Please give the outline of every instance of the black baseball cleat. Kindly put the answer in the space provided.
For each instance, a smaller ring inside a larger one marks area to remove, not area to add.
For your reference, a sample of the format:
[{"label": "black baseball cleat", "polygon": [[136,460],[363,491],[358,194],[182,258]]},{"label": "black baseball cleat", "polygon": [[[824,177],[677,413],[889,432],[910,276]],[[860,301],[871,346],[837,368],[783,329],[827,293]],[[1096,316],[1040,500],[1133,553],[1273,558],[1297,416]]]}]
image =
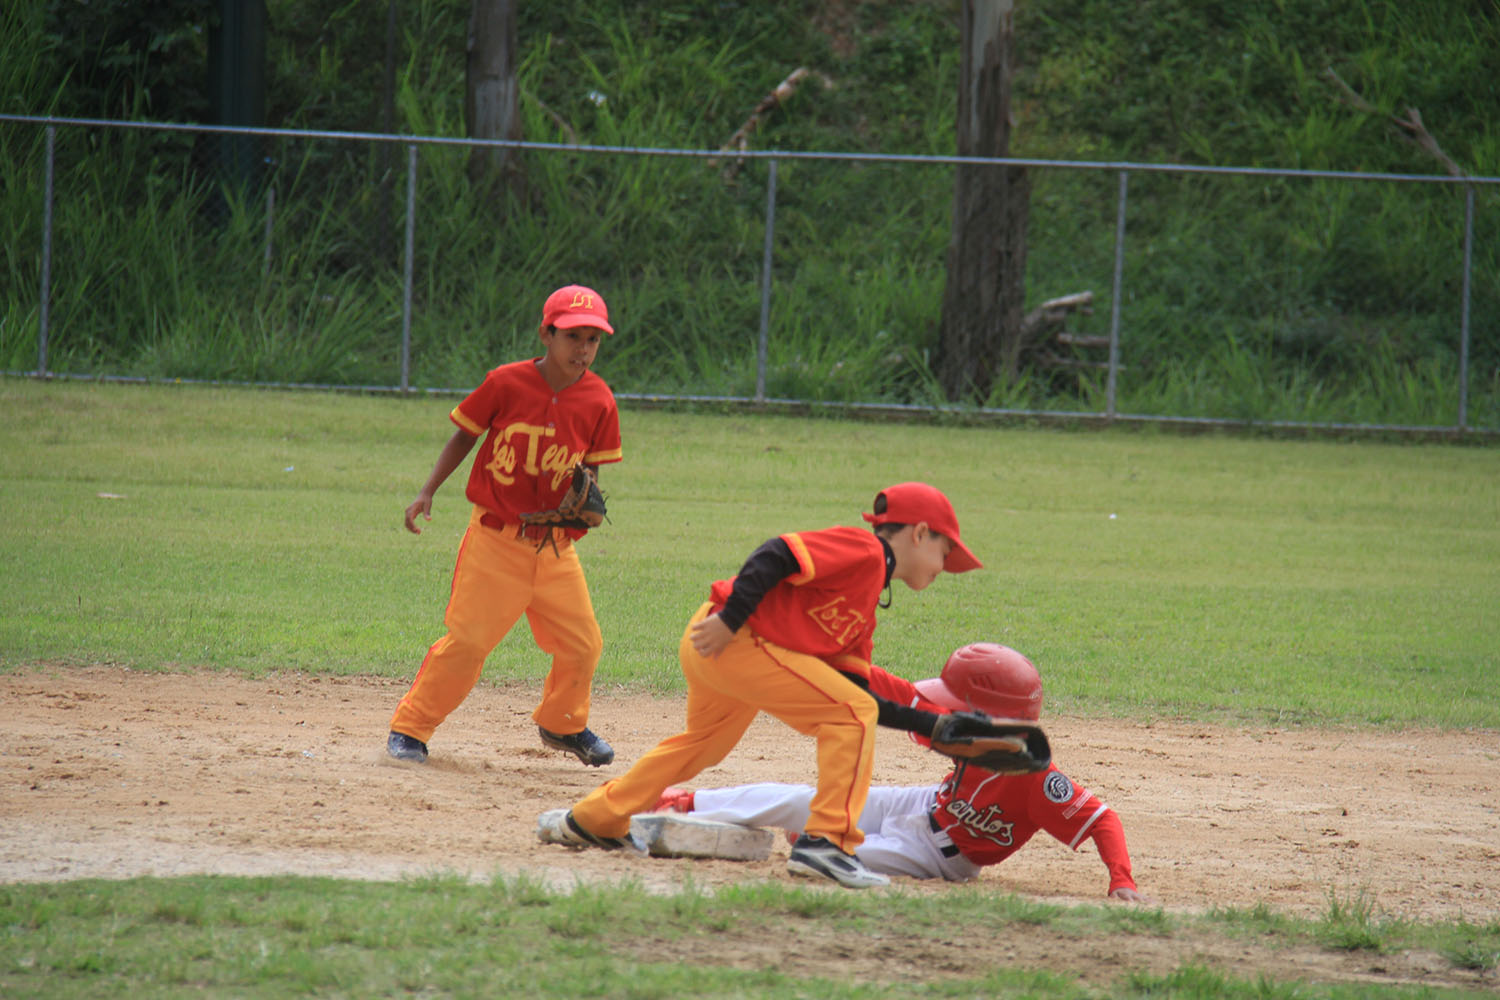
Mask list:
[{"label": "black baseball cleat", "polygon": [[425,743],[410,736],[392,730],[388,737],[387,749],[390,756],[399,760],[423,763],[428,759],[428,749]]},{"label": "black baseball cleat", "polygon": [[871,871],[856,857],[844,852],[826,838],[809,836],[804,833],[794,842],[787,864],[788,871],[793,874],[830,879],[847,888],[869,888],[889,885],[889,879],[884,875]]},{"label": "black baseball cleat", "polygon": [[597,767],[607,765],[613,761],[615,754],[610,745],[587,728],[576,734],[556,734],[539,726],[539,734],[544,745],[574,754],[585,765]]}]

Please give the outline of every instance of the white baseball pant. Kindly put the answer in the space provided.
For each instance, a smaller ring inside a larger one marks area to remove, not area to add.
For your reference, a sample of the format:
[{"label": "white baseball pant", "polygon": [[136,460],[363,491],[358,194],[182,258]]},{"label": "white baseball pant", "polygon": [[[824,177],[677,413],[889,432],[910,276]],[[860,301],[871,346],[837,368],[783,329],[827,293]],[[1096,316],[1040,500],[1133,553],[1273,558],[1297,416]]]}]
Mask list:
[{"label": "white baseball pant", "polygon": [[[930,820],[938,785],[919,786],[872,786],[858,825],[866,837],[854,854],[869,868],[880,873],[921,878],[940,878],[951,881],[967,881],[978,876],[982,868],[958,853],[946,833],[933,830]],[[759,783],[722,788],[706,788],[695,791],[693,817],[755,827],[769,827],[801,832],[808,818],[814,788],[801,784]]]}]

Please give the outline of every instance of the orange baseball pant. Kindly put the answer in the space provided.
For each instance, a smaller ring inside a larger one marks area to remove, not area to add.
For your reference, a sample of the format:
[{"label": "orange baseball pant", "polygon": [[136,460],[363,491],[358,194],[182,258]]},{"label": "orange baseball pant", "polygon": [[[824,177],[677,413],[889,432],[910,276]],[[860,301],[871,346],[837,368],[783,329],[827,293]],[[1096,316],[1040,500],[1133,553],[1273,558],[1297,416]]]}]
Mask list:
[{"label": "orange baseball pant", "polygon": [[691,620],[680,642],[679,655],[688,688],[685,731],[660,742],[620,777],[601,785],[573,807],[574,819],[596,836],[617,837],[627,834],[631,815],[652,809],[665,788],[690,779],[727,757],[760,710],[817,740],[817,783],[806,828],[808,835],[825,837],[850,854],[864,841],[856,823],[868,796],[873,764],[877,710],[874,699],[823,660],[773,644],[743,627],[717,659],[705,659],[691,646],[690,626],[708,615],[713,607],[705,602]]},{"label": "orange baseball pant", "polygon": [[584,574],[573,543],[557,532],[555,553],[550,543],[539,550],[535,540],[516,537],[516,526],[493,528],[479,523],[484,510],[476,505],[456,561],[450,599],[444,617],[447,633],[431,646],[413,682],[391,718],[390,729],[426,742],[433,732],[473,689],[488,655],[524,613],[539,649],[553,657],[540,702],[531,717],[541,727],[560,734],[576,733],[586,727],[590,704],[592,677],[602,653],[602,637],[594,613]]}]

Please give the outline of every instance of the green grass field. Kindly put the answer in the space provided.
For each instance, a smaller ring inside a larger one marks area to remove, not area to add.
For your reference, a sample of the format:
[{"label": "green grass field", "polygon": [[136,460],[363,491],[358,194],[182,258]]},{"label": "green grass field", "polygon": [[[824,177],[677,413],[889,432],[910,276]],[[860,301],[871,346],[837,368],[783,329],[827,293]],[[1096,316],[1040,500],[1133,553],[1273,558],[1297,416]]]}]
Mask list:
[{"label": "green grass field", "polygon": [[[612,520],[581,545],[606,643],[601,682],[680,691],[674,648],[683,624],[713,579],[730,575],[764,538],[783,531],[856,523],[880,487],[909,478],[935,482],[954,499],[966,540],[987,564],[982,572],[944,578],[920,595],[898,586],[877,634],[877,661],[912,679],[933,674],[951,649],[968,641],[999,640],[1031,654],[1046,675],[1050,708],[1073,712],[1324,723],[1500,727],[1493,678],[1500,647],[1500,450],[1483,447],[1275,440],[1213,435],[915,426],[789,417],[625,411],[626,462],[603,470]],[[117,662],[146,669],[201,668],[409,675],[438,634],[456,547],[467,518],[460,473],[438,493],[434,519],[419,538],[402,530],[401,517],[449,433],[452,398],[413,399],[6,380],[0,383],[0,442],[8,516],[0,530],[0,569],[6,612],[0,622],[0,664]],[[489,681],[531,676],[533,651],[526,637],[498,648],[485,675]]]},{"label": "green grass field", "polygon": [[[1049,710],[1105,716],[1178,716],[1234,724],[1500,728],[1493,686],[1500,627],[1500,451],[1482,447],[905,425],[750,415],[626,410],[626,462],[604,470],[612,520],[582,545],[607,648],[600,682],[670,694],[681,691],[674,650],[683,623],[712,578],[732,574],[753,546],[777,531],[858,522],[879,487],[917,477],[946,489],[985,568],[915,593],[898,588],[877,634],[877,660],[910,677],[929,676],[956,644],[998,639],[1032,654],[1046,676]],[[1360,898],[1331,898],[1323,920],[1290,920],[1259,908],[1204,914],[1039,905],[974,885],[936,894],[863,894],[765,885],[654,897],[632,886],[550,891],[519,877],[479,884],[443,878],[392,883],[193,877],[0,886],[0,995],[21,997],[176,996],[1038,997],[1318,998],[1486,995],[1405,986],[1309,983],[1293,972],[1303,954],[1380,956],[1419,948],[1444,967],[1492,977],[1500,961],[1500,922],[1424,925],[1386,918]],[[436,635],[466,508],[457,478],[440,491],[434,519],[420,538],[405,533],[399,520],[448,434],[451,400],[0,380],[0,494],[10,515],[0,529],[0,669],[113,662],[144,669],[285,670],[408,677]],[[1037,936],[1117,962],[1088,981],[1056,963],[924,976],[933,954],[958,953],[964,934]],[[1140,954],[1156,942],[1276,956],[1277,973],[1228,974],[1194,962],[1155,972]],[[911,956],[844,976],[776,964],[791,939],[818,950],[874,941],[862,954]],[[493,655],[485,682],[534,676],[534,647],[520,634]],[[764,952],[760,966],[694,962],[728,948]]]}]

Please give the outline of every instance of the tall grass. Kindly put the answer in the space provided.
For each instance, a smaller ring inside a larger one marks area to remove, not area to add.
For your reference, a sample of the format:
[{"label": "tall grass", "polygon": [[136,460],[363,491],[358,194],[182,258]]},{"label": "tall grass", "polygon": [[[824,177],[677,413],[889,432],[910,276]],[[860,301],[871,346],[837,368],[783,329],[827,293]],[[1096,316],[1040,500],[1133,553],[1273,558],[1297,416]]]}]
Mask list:
[{"label": "tall grass", "polygon": [[[324,140],[269,140],[249,182],[224,186],[210,146],[168,136],[60,129],[49,368],[152,376],[391,385],[398,380],[406,149]],[[1121,412],[1242,419],[1450,425],[1457,420],[1462,199],[1453,186],[1140,174],[1130,179],[1122,324]],[[1015,153],[1026,155],[1435,173],[1437,163],[1393,140],[1389,123],[1339,104],[1321,70],[1332,64],[1381,110],[1418,100],[1449,151],[1479,170],[1496,161],[1496,131],[1464,88],[1487,73],[1497,20],[1482,13],[1315,1],[1216,12],[1153,2],[1128,8],[1069,0],[1020,11]],[[621,323],[607,376],[621,392],[748,396],[755,388],[768,166],[762,161],[530,151],[518,155],[527,183],[508,193],[472,185],[465,148],[423,147],[418,156],[411,379],[419,386],[467,387],[489,366],[533,349],[537,304],[550,287],[577,279],[602,289]],[[716,149],[760,99],[798,63],[815,72],[752,136],[755,149],[951,153],[958,24],[943,5],[863,4],[840,21],[791,3],[653,8],[566,2],[524,12],[520,75],[525,136],[588,145]],[[948,167],[782,160],[777,175],[767,395],[815,400],[930,404],[952,209]],[[1074,332],[1108,333],[1114,252],[1115,175],[1106,172],[1034,168],[1028,302],[1091,289],[1096,311],[1074,319]],[[370,26],[344,11],[273,3],[289,47],[273,47],[274,93],[285,125],[371,128],[370,57],[381,54]],[[0,365],[20,371],[35,365],[41,186],[40,129],[2,126]],[[425,0],[404,9],[397,100],[400,132],[462,135],[462,4]],[[1500,195],[1479,190],[1472,278],[1469,423],[1493,427],[1500,408]],[[1063,411],[1103,408],[1103,377],[1088,367],[1032,370],[975,404]],[[11,13],[14,30],[0,45],[30,111],[55,103],[35,23]]]}]

